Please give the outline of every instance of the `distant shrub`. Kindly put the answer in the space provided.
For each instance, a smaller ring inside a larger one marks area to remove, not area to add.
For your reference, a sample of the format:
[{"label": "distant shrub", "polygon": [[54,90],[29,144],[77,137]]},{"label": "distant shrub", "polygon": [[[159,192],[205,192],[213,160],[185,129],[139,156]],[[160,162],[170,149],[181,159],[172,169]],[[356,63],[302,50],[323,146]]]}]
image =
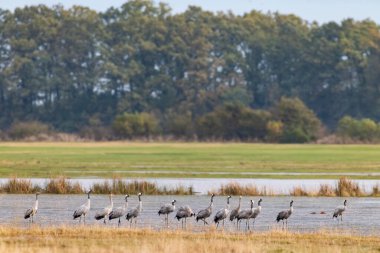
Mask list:
[{"label": "distant shrub", "polygon": [[11,139],[17,140],[24,139],[29,137],[52,133],[52,131],[51,127],[49,125],[42,123],[38,121],[31,121],[27,122],[14,122],[8,130],[8,134]]},{"label": "distant shrub", "polygon": [[230,104],[217,108],[213,111],[197,119],[197,134],[202,139],[225,139],[230,140],[237,139],[241,140],[254,139],[264,139],[267,134],[267,124],[271,117],[270,112],[261,110],[254,110],[240,104]]},{"label": "distant shrub", "polygon": [[129,113],[125,113],[116,117],[113,123],[112,128],[117,137],[122,138],[127,138],[144,137],[148,138],[153,136],[159,133],[158,122],[154,115],[147,113],[133,114]]},{"label": "distant shrub", "polygon": [[353,118],[349,116],[344,116],[339,122],[337,128],[337,134],[341,137],[356,140],[368,142],[375,142],[380,140],[380,125],[374,121],[370,119],[364,119],[358,120]]},{"label": "distant shrub", "polygon": [[317,139],[321,129],[322,124],[321,123],[312,110],[309,109],[300,99],[296,98],[290,98],[282,97],[278,104],[273,108],[274,117],[283,124],[283,131],[279,141],[289,143],[303,143],[313,141]]}]

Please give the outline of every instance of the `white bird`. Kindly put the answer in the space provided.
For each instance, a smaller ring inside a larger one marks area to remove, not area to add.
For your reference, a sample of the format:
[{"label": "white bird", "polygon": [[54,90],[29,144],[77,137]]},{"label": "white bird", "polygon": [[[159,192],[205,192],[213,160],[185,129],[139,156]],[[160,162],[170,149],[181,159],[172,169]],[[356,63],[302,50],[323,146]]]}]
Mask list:
[{"label": "white bird", "polygon": [[137,208],[132,209],[127,213],[126,218],[129,222],[130,219],[130,225],[132,225],[132,220],[135,219],[135,224],[137,224],[137,218],[140,214],[142,210],[142,204],[141,197],[142,193],[138,193],[139,203],[136,207]]},{"label": "white bird", "polygon": [[334,211],[333,216],[333,218],[337,218],[338,222],[339,220],[338,216],[341,216],[341,222],[342,220],[343,213],[346,209],[347,204],[347,200],[345,200],[343,205],[338,206]]},{"label": "white bird", "polygon": [[200,211],[198,213],[196,216],[196,220],[198,223],[198,220],[203,220],[204,224],[208,224],[206,220],[207,218],[211,216],[212,212],[213,203],[213,199],[215,195],[213,194],[212,193],[210,205],[207,208]]},{"label": "white bird", "polygon": [[36,214],[38,209],[38,197],[40,194],[38,191],[36,194],[36,199],[34,204],[32,208],[27,209],[24,215],[24,219],[28,219],[29,217],[29,222],[34,222],[33,218]]},{"label": "white bird", "polygon": [[81,222],[81,219],[83,215],[84,225],[85,223],[85,218],[87,213],[89,212],[90,208],[90,193],[93,191],[91,190],[87,193],[88,197],[87,202],[79,207],[78,209],[74,211],[73,215],[73,219],[77,219],[78,217],[80,218],[79,222]]},{"label": "white bird", "polygon": [[161,207],[158,212],[159,217],[161,214],[166,215],[165,220],[167,227],[168,225],[168,215],[173,212],[174,212],[176,207],[175,206],[176,200],[174,200],[170,203],[172,204],[166,204],[162,206]]},{"label": "white bird", "polygon": [[286,228],[288,224],[287,225],[287,220],[293,212],[293,200],[291,200],[290,205],[290,209],[288,210],[281,211],[278,215],[276,219],[276,220],[278,223],[281,219],[283,222],[283,228],[284,226],[284,219],[286,222]]},{"label": "white bird", "polygon": [[[184,226],[184,222],[185,224],[185,228],[187,225],[187,218],[193,216],[195,216],[195,214],[191,208],[187,205],[179,208],[175,217],[176,218],[179,220],[177,221],[181,220],[182,222],[182,229]],[[184,218],[185,222],[183,220]]]},{"label": "white bird", "polygon": [[250,200],[251,206],[250,204],[250,209],[241,210],[238,214],[237,217],[238,229],[240,226],[241,220],[244,219],[246,220],[246,226],[248,229],[248,230],[250,229],[249,224],[249,220],[253,213],[253,207],[254,201],[252,200]]},{"label": "white bird", "polygon": [[104,224],[106,224],[106,219],[109,218],[109,215],[112,211],[113,207],[113,203],[112,194],[109,195],[110,205],[106,206],[104,209],[99,212],[98,211],[95,215],[95,219],[98,220],[104,219]]},{"label": "white bird", "polygon": [[108,217],[109,217],[109,220],[116,219],[118,218],[118,227],[119,227],[121,223],[121,219],[120,218],[125,215],[126,211],[128,207],[128,200],[129,194],[125,195],[125,204],[122,206],[116,209],[112,210]]},{"label": "white bird", "polygon": [[251,217],[249,218],[253,219],[253,225],[254,227],[255,220],[257,217],[261,212],[261,205],[262,199],[260,198],[258,202],[258,207],[253,210],[253,213]]},{"label": "white bird", "polygon": [[214,217],[214,221],[217,225],[218,228],[218,226],[220,221],[222,220],[223,222],[223,228],[224,226],[224,220],[227,218],[230,211],[229,209],[230,207],[229,201],[231,197],[232,196],[228,196],[227,199],[227,203],[226,207],[219,210]]}]

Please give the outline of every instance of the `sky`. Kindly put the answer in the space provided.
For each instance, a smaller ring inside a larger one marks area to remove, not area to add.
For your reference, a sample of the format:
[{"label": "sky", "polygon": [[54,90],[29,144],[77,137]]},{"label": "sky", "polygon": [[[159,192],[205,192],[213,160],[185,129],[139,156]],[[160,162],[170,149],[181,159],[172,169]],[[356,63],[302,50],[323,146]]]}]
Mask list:
[{"label": "sky", "polygon": [[[348,18],[352,18],[356,20],[371,19],[380,25],[380,0],[160,0],[154,0],[156,3],[161,2],[167,3],[172,9],[174,14],[185,11],[189,5],[194,5],[202,7],[202,9],[212,11],[222,11],[226,12],[230,10],[236,14],[240,15],[255,9],[265,13],[269,12],[278,12],[284,14],[294,14],[309,22],[316,21],[319,23],[325,23],[331,21],[339,22],[344,19]],[[74,5],[86,6],[98,11],[104,11],[111,7],[120,7],[126,0],[32,0],[0,0],[0,8],[13,11],[15,8],[30,5],[44,4],[50,6],[61,4],[68,8]]]}]

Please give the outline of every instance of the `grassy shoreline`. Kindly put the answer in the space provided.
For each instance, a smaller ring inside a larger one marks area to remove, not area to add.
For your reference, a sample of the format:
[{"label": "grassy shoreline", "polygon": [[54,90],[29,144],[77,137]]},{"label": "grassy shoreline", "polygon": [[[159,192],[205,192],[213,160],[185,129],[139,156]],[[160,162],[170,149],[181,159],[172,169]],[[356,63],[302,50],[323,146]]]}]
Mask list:
[{"label": "grassy shoreline", "polygon": [[5,227],[0,227],[0,252],[7,252],[75,252],[144,252],[200,252],[326,252],[367,252],[378,251],[380,247],[380,237],[374,236],[365,236],[321,231],[313,233],[298,233],[282,231],[243,233],[231,233],[213,230],[197,233],[188,231],[170,230],[157,231],[146,229],[107,228],[93,226],[89,227],[51,227],[45,228],[33,227],[28,229]]},{"label": "grassy shoreline", "polygon": [[[328,145],[306,144],[301,145],[277,144],[221,143],[147,143],[125,142],[87,143],[29,143],[1,142],[0,147],[0,177],[7,177],[14,176],[27,178],[34,177],[41,178],[61,176],[72,177],[92,177],[111,178],[115,176],[144,178],[149,177],[161,177],[175,178],[179,177],[194,178],[205,178],[209,177],[220,178],[325,178],[336,179],[345,173],[363,173],[349,177],[357,179],[380,179],[380,145]],[[306,173],[311,175],[286,175],[286,173]],[[312,173],[326,173],[320,176]],[[372,176],[371,173],[379,173]],[[247,175],[241,173],[252,173]],[[328,173],[339,173],[334,175]]]}]

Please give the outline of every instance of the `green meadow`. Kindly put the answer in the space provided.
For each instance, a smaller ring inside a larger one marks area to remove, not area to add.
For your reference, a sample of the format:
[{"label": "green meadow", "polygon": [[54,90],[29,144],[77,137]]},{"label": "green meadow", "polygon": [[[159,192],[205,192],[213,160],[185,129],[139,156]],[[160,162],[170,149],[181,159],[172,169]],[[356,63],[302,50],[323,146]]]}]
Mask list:
[{"label": "green meadow", "polygon": [[355,175],[349,175],[350,178],[368,178],[379,179],[380,169],[380,145],[301,145],[259,144],[225,143],[146,143],[124,142],[89,143],[14,143],[2,142],[0,146],[0,177],[53,177],[57,176],[78,177],[96,177],[111,178],[116,176],[127,177],[190,177],[237,178],[241,177],[262,178],[329,178],[334,179],[348,173],[359,173]]}]

